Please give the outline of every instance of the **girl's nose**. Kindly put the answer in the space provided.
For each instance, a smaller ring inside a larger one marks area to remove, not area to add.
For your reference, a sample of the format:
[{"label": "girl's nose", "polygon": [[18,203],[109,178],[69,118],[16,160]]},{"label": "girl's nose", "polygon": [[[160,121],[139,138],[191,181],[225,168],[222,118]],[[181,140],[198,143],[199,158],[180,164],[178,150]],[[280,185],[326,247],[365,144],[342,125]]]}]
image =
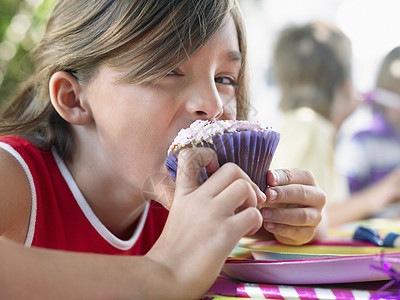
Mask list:
[{"label": "girl's nose", "polygon": [[197,119],[217,119],[223,115],[223,105],[221,97],[215,85],[211,86],[194,89],[190,95],[186,105],[188,112],[193,115]]}]

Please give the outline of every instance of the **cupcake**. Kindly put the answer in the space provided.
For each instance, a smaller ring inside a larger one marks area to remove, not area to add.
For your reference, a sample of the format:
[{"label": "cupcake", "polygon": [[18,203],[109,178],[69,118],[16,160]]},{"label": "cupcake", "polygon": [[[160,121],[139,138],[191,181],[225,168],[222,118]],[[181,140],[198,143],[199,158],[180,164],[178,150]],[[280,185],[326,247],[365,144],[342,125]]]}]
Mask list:
[{"label": "cupcake", "polygon": [[[203,147],[215,149],[220,166],[230,161],[240,166],[258,186],[262,190],[266,190],[266,175],[274,153],[278,144],[280,136],[279,133],[261,125],[257,122],[229,120],[208,121],[200,120],[196,120],[187,128],[180,131],[169,148],[167,155],[166,166],[174,182],[176,178],[178,154],[182,149],[196,147]],[[200,173],[199,183],[203,183],[208,177],[207,171],[203,167]]]}]

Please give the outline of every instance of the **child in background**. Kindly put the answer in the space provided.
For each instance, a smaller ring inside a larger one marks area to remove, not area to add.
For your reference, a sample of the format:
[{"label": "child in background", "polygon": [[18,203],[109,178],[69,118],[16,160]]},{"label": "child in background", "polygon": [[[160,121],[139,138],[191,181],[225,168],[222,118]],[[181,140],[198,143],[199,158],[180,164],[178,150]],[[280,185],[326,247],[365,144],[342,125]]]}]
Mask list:
[{"label": "child in background", "polygon": [[[338,161],[338,168],[348,179],[351,194],[369,187],[387,177],[387,179],[392,178],[400,185],[400,181],[397,174],[400,172],[400,47],[396,47],[387,54],[382,63],[379,70],[376,81],[376,89],[366,95],[366,102],[355,113],[352,120],[361,115],[361,111],[369,117],[370,122],[363,124],[363,127],[349,136],[344,131],[344,135],[339,140],[337,149]],[[400,217],[400,209],[394,210],[392,206],[389,210],[385,210],[390,214],[382,214]]]},{"label": "child in background", "polygon": [[[175,1],[135,0],[107,1],[61,0],[57,4],[49,20],[46,32],[36,52],[36,72],[23,91],[3,112],[0,125],[0,298],[98,298],[181,299],[198,298],[207,290],[216,278],[226,258],[243,235],[255,233],[291,244],[306,243],[314,237],[320,220],[325,197],[309,172],[297,169],[270,171],[267,176],[268,189],[262,192],[236,164],[219,165],[214,152],[208,149],[191,149],[190,159],[180,159],[176,186],[166,183],[167,174],[165,163],[168,147],[181,128],[188,127],[195,119],[245,119],[249,105],[246,36],[240,11],[236,0]],[[294,204],[296,208],[281,208],[272,213],[267,208],[257,209],[257,205],[266,203]],[[197,185],[197,174],[204,165],[212,175],[202,186]],[[146,193],[145,188],[151,180],[162,177],[162,184],[156,184]]]},{"label": "child in background", "polygon": [[280,106],[283,112],[281,122],[277,129],[281,134],[281,139],[272,162],[272,168],[286,168],[290,166],[312,170],[318,184],[327,194],[327,212],[330,225],[336,225],[368,217],[382,210],[386,205],[400,194],[397,183],[392,179],[350,197],[346,179],[338,171],[335,164],[335,149],[336,135],[343,122],[353,111],[359,102],[353,88],[351,74],[351,42],[345,34],[332,24],[318,21],[302,25],[288,27],[280,32],[274,52],[274,67],[281,90],[281,101]]},{"label": "child in background", "polygon": [[372,115],[371,123],[365,124],[365,128],[353,134],[349,139],[345,139],[339,143],[338,154],[342,158],[339,165],[340,171],[345,174],[349,182],[351,192],[354,193],[375,183],[382,179],[397,167],[400,167],[400,55],[400,47],[396,47],[386,55],[379,70],[376,82],[376,89],[367,95],[365,106],[369,108]]}]

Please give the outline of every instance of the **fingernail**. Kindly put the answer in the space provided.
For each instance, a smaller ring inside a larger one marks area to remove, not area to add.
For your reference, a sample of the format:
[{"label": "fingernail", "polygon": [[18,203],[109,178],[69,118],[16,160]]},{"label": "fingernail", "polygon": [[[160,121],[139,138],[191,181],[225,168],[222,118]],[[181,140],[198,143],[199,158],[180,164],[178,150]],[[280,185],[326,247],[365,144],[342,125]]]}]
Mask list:
[{"label": "fingernail", "polygon": [[268,209],[263,209],[262,211],[262,215],[264,219],[270,219],[272,216],[272,211]]},{"label": "fingernail", "polygon": [[269,193],[270,197],[269,196],[269,201],[274,201],[277,197],[278,194],[277,193],[274,189],[269,189]]},{"label": "fingernail", "polygon": [[273,173],[274,180],[274,184],[278,184],[279,180],[279,176],[277,172],[273,170],[271,170],[272,175]]},{"label": "fingernail", "polygon": [[264,228],[267,228],[265,229],[270,230],[274,228],[274,226],[275,228],[274,223],[271,223],[269,222],[265,224]]},{"label": "fingernail", "polygon": [[267,197],[266,197],[265,193],[261,192],[261,190],[259,190],[258,193],[261,199],[262,199],[262,203],[266,201]]}]

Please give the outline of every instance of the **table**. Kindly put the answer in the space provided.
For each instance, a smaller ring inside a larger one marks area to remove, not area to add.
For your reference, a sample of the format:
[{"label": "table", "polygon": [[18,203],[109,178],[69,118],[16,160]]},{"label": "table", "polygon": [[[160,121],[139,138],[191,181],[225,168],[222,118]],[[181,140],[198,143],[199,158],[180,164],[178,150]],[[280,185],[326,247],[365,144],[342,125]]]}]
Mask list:
[{"label": "table", "polygon": [[[291,299],[312,300],[316,299],[321,300],[346,300],[356,299],[360,300],[375,299],[400,299],[399,286],[393,286],[383,291],[377,291],[386,285],[394,282],[389,280],[379,281],[360,282],[311,285],[294,285],[261,283],[242,282],[228,276],[222,272],[220,276],[206,294],[200,299],[207,300],[215,299],[215,300],[244,298],[259,299]],[[327,240],[351,239],[353,233],[358,226],[363,226],[376,229],[382,237],[391,232],[400,233],[400,220],[382,219],[372,219],[354,222],[333,228],[329,231]],[[248,257],[249,253],[244,251],[237,247],[230,255],[239,259]],[[240,243],[248,243],[253,241],[248,239],[243,239]],[[394,270],[399,274],[398,281],[400,285],[400,269]]]}]

